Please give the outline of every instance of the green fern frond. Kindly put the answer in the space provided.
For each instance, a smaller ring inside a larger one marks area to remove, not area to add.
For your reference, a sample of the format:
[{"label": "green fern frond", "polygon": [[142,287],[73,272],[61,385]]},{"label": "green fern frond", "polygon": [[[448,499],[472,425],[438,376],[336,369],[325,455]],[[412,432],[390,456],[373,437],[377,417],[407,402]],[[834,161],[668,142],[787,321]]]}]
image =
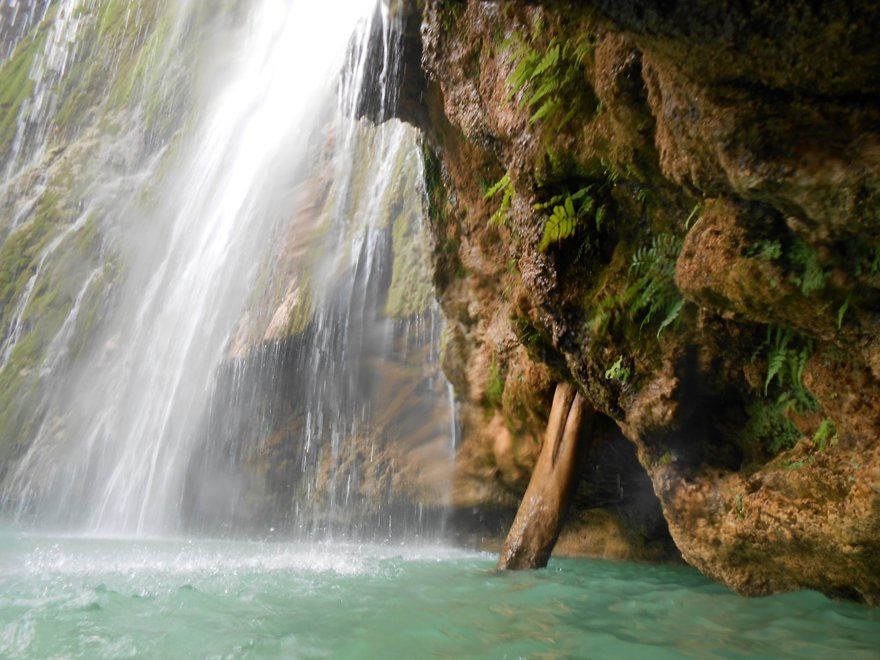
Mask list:
[{"label": "green fern frond", "polygon": [[[508,88],[507,99],[511,100],[521,94],[518,107],[533,110],[528,123],[533,124],[540,121],[553,121],[553,129],[560,130],[579,113],[583,112],[583,66],[592,48],[592,43],[585,39],[572,43],[563,43],[553,38],[541,54],[518,37],[512,53],[517,65],[506,80]],[[561,112],[565,107],[569,108],[565,114]]]},{"label": "green fern frond", "polygon": [[574,61],[580,65],[584,65],[590,55],[593,51],[594,45],[592,40],[588,36],[584,36],[576,41],[571,56]]},{"label": "green fern frond", "polygon": [[509,172],[485,192],[484,199],[490,199],[503,192],[501,204],[499,208],[490,218],[489,223],[495,225],[503,225],[507,223],[508,214],[513,202],[516,193]]},{"label": "green fern frond", "polygon": [[556,97],[551,97],[543,102],[543,103],[539,108],[530,118],[529,123],[533,124],[542,119],[556,112],[556,111],[561,104],[561,100]]},{"label": "green fern frond", "polygon": [[837,326],[839,330],[842,329],[843,321],[850,304],[852,297],[852,292],[850,292],[844,302],[841,306],[838,311],[837,318]]},{"label": "green fern frond", "polygon": [[767,371],[764,394],[768,395],[771,386],[775,382],[782,396],[793,406],[802,411],[816,409],[816,401],[803,384],[803,376],[807,362],[812,354],[812,343],[807,339],[797,336],[791,329],[778,326],[768,326],[766,337],[753,358],[763,353],[767,361]]},{"label": "green fern frond", "polygon": [[702,211],[702,202],[698,202],[693,208],[690,213],[685,222],[685,231],[689,230],[693,221]]},{"label": "green fern frond", "polygon": [[551,215],[546,219],[543,235],[538,247],[541,252],[546,252],[551,245],[560,243],[574,234],[581,221],[592,218],[597,230],[601,230],[601,225],[606,213],[605,206],[597,206],[597,202],[593,195],[595,186],[591,184],[581,188],[573,193],[556,195],[546,202],[535,204],[533,208],[538,211],[552,209]]},{"label": "green fern frond", "polygon": [[490,199],[496,195],[497,193],[511,185],[511,178],[509,174],[506,174],[497,182],[487,190],[484,196],[484,199]]},{"label": "green fern frond", "polygon": [[683,244],[683,240],[670,234],[661,234],[653,238],[650,246],[644,246],[637,250],[631,261],[630,271],[635,279],[627,294],[629,316],[634,320],[641,318],[640,329],[650,324],[657,318],[661,319],[658,330],[657,336],[677,321],[684,305],[684,299],[674,283],[675,265]]},{"label": "green fern frond", "polygon": [[546,96],[558,90],[558,80],[552,79],[547,81],[537,88],[535,92],[529,97],[527,102],[529,106],[534,106]]},{"label": "green fern frond", "polygon": [[550,69],[559,62],[561,53],[561,47],[554,39],[550,45],[549,49],[534,69],[529,77],[530,80],[533,80]]},{"label": "green fern frond", "polygon": [[815,250],[799,237],[792,246],[790,257],[792,264],[798,267],[801,271],[799,275],[795,276],[795,281],[806,296],[823,289],[826,283],[826,277]]},{"label": "green fern frond", "polygon": [[746,252],[750,256],[754,256],[767,261],[771,261],[781,258],[783,251],[781,241],[773,239],[763,239],[758,241]]},{"label": "green fern frond", "polygon": [[564,205],[555,207],[551,216],[547,219],[541,241],[538,248],[540,252],[545,252],[554,243],[559,243],[573,235],[576,229],[578,219],[574,211],[573,205],[569,197]]}]

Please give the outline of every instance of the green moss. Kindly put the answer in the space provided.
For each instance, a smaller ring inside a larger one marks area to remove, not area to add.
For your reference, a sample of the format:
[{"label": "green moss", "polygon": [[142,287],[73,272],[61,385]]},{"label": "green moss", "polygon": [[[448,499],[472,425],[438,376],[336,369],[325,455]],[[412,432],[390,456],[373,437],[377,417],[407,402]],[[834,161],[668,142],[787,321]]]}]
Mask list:
[{"label": "green moss", "polygon": [[7,238],[0,248],[0,311],[0,327],[8,327],[14,308],[14,303],[20,296],[37,267],[39,256],[53,237],[61,217],[58,197],[52,192],[46,192],[39,201],[32,220],[20,227]]},{"label": "green moss", "polygon": [[[145,97],[145,113],[148,119],[160,109],[161,103],[152,98],[168,71],[157,56],[173,47],[168,41],[174,18],[173,10],[160,11],[162,4],[157,0],[141,3],[135,11],[125,0],[106,0],[99,6],[97,16],[87,23],[78,40],[80,56],[72,63],[63,81],[62,102],[55,118],[56,125],[66,132],[90,119],[90,112],[100,108],[106,99],[110,98],[110,106],[98,114],[103,117],[111,109],[138,103]],[[136,94],[136,86],[139,82],[142,94]],[[153,82],[152,86],[145,84],[147,79]]]},{"label": "green moss", "polygon": [[544,329],[539,327],[529,319],[517,316],[511,319],[512,325],[518,339],[524,346],[541,359],[553,352],[553,345],[551,336]]},{"label": "green moss", "polygon": [[104,264],[102,272],[95,280],[82,300],[75,331],[68,344],[69,358],[74,361],[90,347],[95,336],[96,330],[108,305],[108,299],[107,292],[112,290],[114,284],[119,278],[119,266],[115,260],[111,260]]},{"label": "green moss", "polygon": [[769,455],[771,457],[794,447],[801,438],[801,434],[788,416],[792,406],[790,400],[784,398],[758,399],[749,404],[746,411],[748,416],[748,420],[742,432],[742,436],[748,448],[759,456]]},{"label": "green moss", "polygon": [[17,121],[25,101],[30,98],[34,90],[34,81],[30,79],[30,73],[36,56],[43,51],[47,31],[38,27],[32,34],[24,38],[12,56],[0,67],[0,155],[7,154],[17,131]]},{"label": "green moss", "polygon": [[429,219],[436,222],[442,219],[446,201],[446,191],[442,176],[442,166],[440,160],[423,139],[420,144],[423,164],[423,177],[425,185]]},{"label": "green moss", "polygon": [[[59,327],[64,318],[60,310],[50,317],[41,318],[39,329],[28,333],[17,343],[5,367],[0,373],[0,465],[4,464],[6,458],[29,439],[41,415],[39,366],[45,350],[48,335]],[[58,303],[58,293],[51,294],[53,305]],[[38,297],[45,298],[46,293],[45,289]]]},{"label": "green moss", "polygon": [[485,393],[485,404],[488,409],[496,409],[500,407],[502,402],[505,384],[505,379],[496,361],[493,359],[489,368]]},{"label": "green moss", "polygon": [[401,319],[411,317],[425,312],[430,306],[433,300],[433,287],[429,267],[429,257],[425,250],[419,217],[414,214],[401,214],[395,219],[392,231],[392,244],[393,256],[392,279],[389,287],[385,310],[388,317]]},{"label": "green moss", "polygon": [[466,8],[465,4],[456,0],[439,0],[436,4],[436,8],[441,26],[445,32],[450,32],[455,26],[463,14]]},{"label": "green moss", "polygon": [[[0,374],[0,462],[21,443],[30,438],[41,415],[40,381],[42,377],[40,369],[46,357],[46,352],[70,313],[76,296],[86,277],[97,265],[100,242],[96,222],[90,221],[76,233],[67,236],[44,261],[22,314],[21,334]],[[54,193],[46,193],[39,202],[33,219],[10,236],[0,251],[0,272],[4,290],[3,327],[10,328],[13,313],[21,307],[24,284],[33,277],[49,243],[60,234],[62,213],[58,198]],[[90,305],[99,306],[107,290],[92,283],[92,299],[85,299],[78,318],[93,323],[98,314]],[[92,333],[91,325],[85,329],[81,321],[76,327],[77,335]]]},{"label": "green moss", "polygon": [[127,14],[131,11],[131,4],[125,0],[107,0],[100,5],[98,12],[98,34],[99,38],[105,39],[112,36],[117,36],[124,28]]},{"label": "green moss", "polygon": [[287,336],[294,336],[300,334],[306,330],[311,322],[314,316],[315,307],[310,282],[306,281],[303,285],[303,293],[290,315],[286,332]]}]

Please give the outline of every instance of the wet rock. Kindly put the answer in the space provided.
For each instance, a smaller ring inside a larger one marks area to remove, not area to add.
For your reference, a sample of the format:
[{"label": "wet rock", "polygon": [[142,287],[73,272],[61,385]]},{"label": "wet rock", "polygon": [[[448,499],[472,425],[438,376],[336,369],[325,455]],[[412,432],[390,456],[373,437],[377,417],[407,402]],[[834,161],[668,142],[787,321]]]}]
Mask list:
[{"label": "wet rock", "polygon": [[[435,286],[455,339],[442,363],[461,400],[462,436],[458,454],[455,496],[470,508],[510,508],[526,490],[549,413],[545,382],[576,382],[588,405],[630,441],[677,548],[687,562],[740,592],[755,595],[805,587],[877,604],[877,499],[878,315],[880,311],[880,108],[877,104],[880,12],[872,3],[743,2],[735,7],[698,0],[675,2],[588,2],[426,3],[423,28],[424,114],[412,118],[424,131]],[[619,472],[610,453],[579,469],[566,551],[648,558],[645,541],[658,541],[666,531],[644,531],[604,489],[587,487],[594,475]],[[577,531],[590,516],[601,529],[624,529],[605,544]],[[501,397],[485,396],[494,373],[503,376]]]}]

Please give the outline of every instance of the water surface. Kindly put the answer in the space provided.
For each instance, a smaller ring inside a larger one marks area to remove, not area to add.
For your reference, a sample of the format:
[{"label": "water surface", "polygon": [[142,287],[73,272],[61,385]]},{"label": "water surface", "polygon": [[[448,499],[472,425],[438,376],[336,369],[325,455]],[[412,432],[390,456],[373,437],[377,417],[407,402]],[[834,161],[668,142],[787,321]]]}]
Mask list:
[{"label": "water surface", "polygon": [[302,544],[258,542],[91,539],[39,536],[7,532],[0,535],[0,656],[57,657],[461,657],[589,657],[593,658],[742,657],[875,658],[880,647],[880,612],[829,600],[813,592],[746,600],[709,581],[691,569],[581,560],[554,560],[546,571],[497,574],[493,556],[434,546],[363,546],[340,543]]}]

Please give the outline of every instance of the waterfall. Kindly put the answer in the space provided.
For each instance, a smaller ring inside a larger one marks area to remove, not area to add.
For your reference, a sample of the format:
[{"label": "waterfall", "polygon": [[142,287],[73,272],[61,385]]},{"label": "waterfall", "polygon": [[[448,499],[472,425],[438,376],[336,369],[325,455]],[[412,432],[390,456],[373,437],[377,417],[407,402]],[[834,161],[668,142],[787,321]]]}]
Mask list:
[{"label": "waterfall", "polygon": [[[450,404],[438,366],[440,318],[432,300],[421,234],[421,162],[413,130],[393,120],[377,127],[355,117],[375,34],[386,40],[382,80],[393,81],[394,20],[389,9],[370,0],[261,0],[251,3],[163,2],[76,0],[54,3],[13,3],[0,17],[6,57],[0,76],[28,63],[27,91],[0,144],[7,174],[0,188],[0,207],[6,209],[4,250],[24,252],[1,295],[0,472],[4,507],[20,521],[105,534],[205,533],[370,536],[418,534],[441,523],[450,480]],[[25,27],[7,27],[22,11],[30,12]],[[393,104],[393,84],[380,95]]]}]

